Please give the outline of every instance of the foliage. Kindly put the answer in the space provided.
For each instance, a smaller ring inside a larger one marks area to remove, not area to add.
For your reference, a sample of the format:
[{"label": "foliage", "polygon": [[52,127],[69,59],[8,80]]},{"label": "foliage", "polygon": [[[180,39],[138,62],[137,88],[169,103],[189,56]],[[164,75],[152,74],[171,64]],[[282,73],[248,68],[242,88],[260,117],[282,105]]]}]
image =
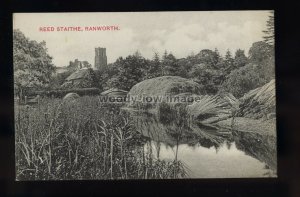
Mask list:
[{"label": "foliage", "polygon": [[[145,59],[138,51],[135,53],[124,58],[120,57],[115,62],[108,65],[106,69],[99,71],[93,71],[88,79],[75,81],[75,84],[65,83],[62,87],[66,89],[75,88],[97,87],[102,91],[112,88],[116,88],[124,90],[130,90],[133,86],[142,81],[163,76],[178,76],[192,80],[196,82],[205,89],[206,94],[213,94],[226,91],[233,94],[238,97],[242,96],[246,92],[262,85],[275,77],[274,60],[274,47],[272,43],[268,40],[253,43],[249,51],[249,57],[246,56],[244,51],[240,49],[235,51],[234,58],[229,49],[223,58],[216,47],[214,50],[204,49],[195,55],[192,54],[185,58],[178,59],[170,52],[165,51],[161,58],[158,53],[154,53],[153,60]],[[18,30],[14,30],[14,68],[15,86],[16,90],[27,86],[42,87],[44,88],[50,85],[53,88],[60,88],[67,76],[78,69],[78,65],[86,67],[92,67],[88,62],[75,60],[75,62],[70,62],[67,72],[53,75],[54,68],[51,62],[52,58],[47,54],[47,50],[44,42],[39,43],[32,41],[25,37],[23,33]],[[266,33],[274,36],[274,23],[272,14],[268,21]]]},{"label": "foliage", "polygon": [[249,50],[249,59],[251,63],[254,63],[259,64],[267,60],[272,57],[274,57],[274,47],[273,47],[267,43],[262,41],[260,41],[252,44],[251,48]]},{"label": "foliage", "polygon": [[162,63],[163,71],[164,75],[177,76],[178,76],[179,71],[180,73],[179,64],[178,65],[177,61],[174,55],[170,53],[171,54],[165,54],[163,57]]},{"label": "foliage", "polygon": [[192,79],[196,82],[200,84],[204,87],[206,93],[211,94],[213,94],[217,92],[219,86],[223,81],[224,76],[223,73],[218,71],[218,70],[211,68],[207,65],[202,63],[203,64],[200,64],[194,65],[190,72],[190,75]]},{"label": "foliage", "polygon": [[96,75],[93,69],[89,68],[86,69],[78,70],[71,74],[72,77],[74,74],[78,74],[76,75],[81,77],[79,78],[66,81],[65,82],[61,87],[63,89],[67,89],[84,88],[88,88],[97,87],[98,83],[97,85],[98,78],[97,80]]},{"label": "foliage", "polygon": [[210,94],[215,94],[218,90],[219,87],[222,83],[224,79],[224,74],[225,64],[217,49],[214,50],[216,51],[208,50],[201,50],[198,54],[194,56],[190,56],[187,58],[191,64],[192,65],[187,67],[189,72],[187,77],[191,78],[198,83],[204,86],[207,93]]},{"label": "foliage", "polygon": [[249,64],[239,69],[237,69],[231,72],[226,80],[222,85],[223,91],[232,93],[235,96],[239,98],[240,97],[250,90],[254,89],[264,84],[265,80],[259,76],[259,70],[257,65],[255,64]]},{"label": "foliage", "polygon": [[14,75],[14,83],[16,89],[20,89],[24,87],[47,87],[51,81],[51,77],[55,69],[52,63],[52,57],[49,56],[47,52],[46,44],[44,41],[39,43],[33,40],[29,40],[20,30],[13,30],[13,53]]},{"label": "foliage", "polygon": [[189,78],[189,71],[191,70],[193,65],[192,65],[191,61],[187,58],[181,58],[183,59],[179,59],[177,62],[177,63],[179,67],[178,66],[177,76],[180,76],[185,78]]},{"label": "foliage", "polygon": [[275,77],[274,48],[268,44],[264,42],[260,41],[260,42],[253,43],[252,47],[249,50],[249,63],[242,67],[236,69],[231,72],[226,78],[219,91],[231,92],[234,96],[239,97],[243,96],[247,92],[251,90],[261,86],[265,84]]},{"label": "foliage", "polygon": [[[234,57],[228,49],[224,57],[221,56],[217,48],[214,51],[206,49],[202,50],[196,55],[192,54],[185,58],[178,59],[171,53],[165,51],[161,59],[156,52],[152,60],[148,60],[144,58],[138,53],[129,56],[124,59],[121,57],[114,63],[110,65],[106,71],[101,74],[100,83],[103,89],[116,88],[128,90],[136,84],[146,79],[155,78],[161,76],[178,76],[191,79],[202,86],[207,94],[215,94],[218,92],[227,91],[239,97],[252,88],[258,87],[272,79],[275,75],[274,66],[274,50],[272,46],[262,41],[253,44],[249,51],[249,57],[246,56],[244,50],[239,49],[235,51]],[[254,74],[259,71],[259,75]],[[253,79],[248,79],[248,77],[253,77]],[[241,86],[246,85],[245,88]],[[248,65],[248,67],[242,68]]]},{"label": "foliage", "polygon": [[150,63],[149,65],[149,69],[148,69],[146,78],[148,79],[160,76],[162,76],[162,68],[160,58],[158,54],[159,53],[154,53],[154,55],[153,59]]},{"label": "foliage", "polygon": [[149,65],[149,61],[142,57],[139,53],[135,53],[134,55],[130,55],[124,59],[120,58],[115,62],[113,66],[116,70],[108,81],[108,87],[113,88],[117,88],[125,90],[130,90],[131,87],[145,78],[146,70],[148,69]]},{"label": "foliage", "polygon": [[227,49],[225,56],[224,65],[225,63],[225,70],[227,74],[231,72],[234,68],[234,60],[230,51],[228,50]]},{"label": "foliage", "polygon": [[67,71],[65,72],[55,74],[57,75],[52,76],[52,80],[50,82],[49,86],[52,88],[57,88],[59,89],[63,83],[64,83],[66,78],[72,74],[72,71]]},{"label": "foliage", "polygon": [[234,68],[239,68],[245,66],[248,62],[249,61],[244,52],[244,50],[239,49],[235,52],[234,63],[233,61]]},{"label": "foliage", "polygon": [[205,50],[201,50],[195,57],[196,62],[194,62],[200,64],[202,63],[206,65],[210,68],[218,69],[217,65],[220,60],[220,56],[217,50],[213,51],[212,50],[204,49]]},{"label": "foliage", "polygon": [[74,180],[119,179],[178,178],[186,176],[182,163],[179,161],[168,161],[156,159],[151,151],[145,151],[144,148],[146,142],[136,130],[128,114],[121,112],[116,104],[104,104],[98,101],[97,97],[83,97],[71,102],[64,102],[58,99],[43,99],[40,106],[30,107],[16,106],[16,170],[17,180]]},{"label": "foliage", "polygon": [[93,66],[87,61],[80,61],[77,59],[76,58],[74,62],[72,61],[70,61],[68,66],[67,67],[69,71],[74,72],[79,69],[86,68],[90,68]]},{"label": "foliage", "polygon": [[270,14],[268,21],[267,22],[267,29],[263,31],[265,33],[264,40],[264,41],[270,45],[274,46],[275,36],[274,18],[274,12],[270,12],[271,16]]}]

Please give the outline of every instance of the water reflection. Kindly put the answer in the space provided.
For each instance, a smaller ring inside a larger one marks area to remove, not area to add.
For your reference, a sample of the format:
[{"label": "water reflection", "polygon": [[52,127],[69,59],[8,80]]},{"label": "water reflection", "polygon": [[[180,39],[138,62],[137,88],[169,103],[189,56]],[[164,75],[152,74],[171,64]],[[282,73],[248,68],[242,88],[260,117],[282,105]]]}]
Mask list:
[{"label": "water reflection", "polygon": [[[194,146],[190,146],[186,144],[181,144],[177,147],[171,147],[163,143],[160,143],[159,150],[160,154],[159,155],[160,159],[173,160],[178,154],[178,160],[185,164],[188,169],[188,173],[190,178],[205,178],[244,177],[253,177],[276,176],[273,170],[266,168],[266,164],[248,155],[242,151],[237,148],[235,142],[231,142],[229,147],[224,143],[217,149],[214,147],[208,148],[204,147],[199,144]],[[153,150],[157,150],[154,144],[153,140],[151,143]]]},{"label": "water reflection", "polygon": [[235,131],[233,133],[234,138],[237,148],[243,151],[247,154],[261,161],[266,163],[266,167],[275,170],[277,169],[277,165],[276,142],[276,137],[274,136],[263,135],[255,133]]},{"label": "water reflection", "polygon": [[163,124],[156,115],[144,114],[137,114],[131,113],[134,120],[136,129],[150,140],[144,146],[145,151],[149,151],[158,159],[181,161],[185,166],[191,178],[213,178],[236,177],[271,177],[276,176],[276,138],[269,137],[255,134],[224,130],[214,127],[194,123],[184,124],[183,126],[173,123]]}]

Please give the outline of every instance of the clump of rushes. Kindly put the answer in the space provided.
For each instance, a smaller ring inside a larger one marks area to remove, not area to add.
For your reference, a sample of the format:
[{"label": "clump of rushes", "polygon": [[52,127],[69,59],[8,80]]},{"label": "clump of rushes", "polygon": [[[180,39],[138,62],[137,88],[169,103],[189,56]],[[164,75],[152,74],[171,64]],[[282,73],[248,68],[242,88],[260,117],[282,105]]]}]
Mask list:
[{"label": "clump of rushes", "polygon": [[143,179],[178,178],[187,176],[183,164],[179,161],[168,161],[160,160],[154,157],[151,150],[146,151],[144,147],[147,142],[135,128],[130,117],[127,113],[120,110],[120,105],[99,102],[97,96],[93,97],[85,96],[71,102],[65,102],[60,99],[53,99],[47,98],[41,99],[39,107],[15,105],[15,134],[16,156],[16,180],[71,180],[75,179],[79,180],[108,179]]}]

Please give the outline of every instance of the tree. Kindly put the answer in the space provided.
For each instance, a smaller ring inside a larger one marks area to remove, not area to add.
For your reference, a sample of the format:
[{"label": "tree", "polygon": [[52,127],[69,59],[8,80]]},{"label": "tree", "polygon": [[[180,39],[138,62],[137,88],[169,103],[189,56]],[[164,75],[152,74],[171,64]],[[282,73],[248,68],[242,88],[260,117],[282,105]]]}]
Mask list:
[{"label": "tree", "polygon": [[270,45],[274,46],[275,35],[274,20],[274,12],[270,12],[271,16],[270,14],[268,21],[267,22],[267,29],[263,31],[263,33],[267,34],[263,37],[265,42],[269,44]]},{"label": "tree", "polygon": [[98,82],[97,84],[98,79],[96,74],[94,70],[91,68],[87,68],[86,70],[87,74],[85,79],[82,80],[81,84],[78,85],[81,85],[77,87],[82,88],[98,87]]},{"label": "tree", "polygon": [[234,62],[233,62],[235,70],[237,68],[239,68],[245,66],[248,62],[248,58],[246,56],[244,52],[244,50],[238,49],[235,53]]},{"label": "tree", "polygon": [[222,72],[216,69],[211,68],[207,65],[203,63],[199,64],[197,64],[193,66],[190,72],[190,77],[195,81],[200,84],[204,86],[205,90],[208,94],[215,94],[218,90],[219,87],[223,81],[224,76]]},{"label": "tree", "polygon": [[179,65],[177,64],[177,60],[173,54],[172,53],[166,54],[166,51],[163,57],[162,64],[161,62],[163,69],[163,71],[164,75],[168,75],[177,76],[179,72]]},{"label": "tree", "polygon": [[98,81],[103,84],[102,85],[103,89],[107,89],[115,87],[118,87],[119,82],[118,79],[119,74],[120,76],[120,71],[121,65],[124,60],[123,57],[119,57],[116,61],[107,67],[108,68],[106,71],[102,73],[101,77],[102,78]]},{"label": "tree", "polygon": [[266,60],[274,56],[274,47],[263,41],[259,41],[252,44],[251,48],[249,50],[249,58],[250,62],[258,64],[260,64]]},{"label": "tree", "polygon": [[92,68],[92,65],[87,61],[82,61],[82,66],[85,68]]},{"label": "tree", "polygon": [[60,88],[63,83],[64,83],[66,78],[72,74],[73,72],[68,70],[68,71],[60,73],[58,73],[54,75],[53,76],[49,84],[50,87],[55,88]]},{"label": "tree", "polygon": [[167,58],[168,54],[167,50],[165,50],[163,55],[162,60],[165,60]]},{"label": "tree", "polygon": [[249,57],[250,55],[249,62],[252,63],[257,64],[259,69],[262,76],[266,81],[267,82],[275,77],[275,61],[274,50],[274,46],[268,44],[268,43],[262,41],[260,42],[253,43],[252,47],[249,50]]},{"label": "tree", "polygon": [[219,87],[224,80],[225,79],[224,70],[225,64],[223,59],[216,48],[214,51],[207,49],[205,49],[200,51],[197,55],[193,56],[189,56],[187,59],[192,64],[191,68],[187,67],[189,72],[188,76],[200,84],[204,86],[207,93],[209,94],[213,94],[217,92]]},{"label": "tree", "polygon": [[[274,51],[273,47],[264,41],[259,41],[261,42],[256,42],[252,44],[252,46],[249,50],[249,58],[248,63],[244,66],[236,69],[231,72],[227,77],[225,81],[222,85],[221,91],[231,92],[234,96],[239,97],[243,96],[247,92],[261,86],[267,83],[272,79],[274,79],[275,75],[274,55]],[[236,55],[236,59],[240,58],[244,56],[240,50]]]},{"label": "tree", "polygon": [[261,86],[265,84],[266,82],[260,75],[258,66],[254,64],[249,64],[245,66],[238,69],[233,70],[228,76],[227,78],[222,85],[222,86],[219,91],[222,91],[231,93],[236,97],[241,97],[247,92],[251,90]]},{"label": "tree", "polygon": [[180,76],[184,78],[188,78],[189,76],[189,74],[193,66],[193,65],[189,59],[187,58],[180,58],[182,59],[178,59],[176,64],[178,64],[178,73],[177,71],[178,76]]},{"label": "tree", "polygon": [[153,59],[150,63],[149,70],[147,71],[148,75],[147,73],[147,78],[152,78],[156,77],[161,76],[162,70],[161,72],[161,67],[160,63],[161,65],[160,59],[158,53],[154,53],[154,55]]},{"label": "tree", "polygon": [[[213,56],[213,61],[215,66],[216,65],[221,61],[221,57],[217,48],[215,48]],[[217,68],[219,68],[218,66]]]},{"label": "tree", "polygon": [[230,73],[234,68],[234,59],[233,59],[230,51],[228,50],[227,49],[225,56],[225,60],[224,64],[225,62],[225,67],[226,73]]},{"label": "tree", "polygon": [[39,43],[34,40],[30,40],[19,30],[13,30],[13,53],[14,75],[14,82],[15,88],[20,94],[24,88],[29,87],[39,88],[44,87],[42,88],[48,87],[51,80],[52,75],[56,69],[52,63],[52,59],[47,52],[46,44],[47,43],[43,41]]},{"label": "tree", "polygon": [[125,58],[126,59],[120,58],[113,64],[113,68],[116,70],[110,78],[107,83],[110,88],[117,88],[125,90],[130,90],[132,86],[141,81],[146,77],[145,71],[149,68],[149,61],[144,58],[140,55],[140,54],[136,53],[134,55],[130,55]]},{"label": "tree", "polygon": [[196,57],[196,61],[195,63],[199,64],[203,63],[209,67],[209,68],[213,68],[217,69],[217,64],[219,61],[220,55],[219,57],[218,51],[214,51],[207,49],[203,49],[205,50],[201,50],[195,57]]}]

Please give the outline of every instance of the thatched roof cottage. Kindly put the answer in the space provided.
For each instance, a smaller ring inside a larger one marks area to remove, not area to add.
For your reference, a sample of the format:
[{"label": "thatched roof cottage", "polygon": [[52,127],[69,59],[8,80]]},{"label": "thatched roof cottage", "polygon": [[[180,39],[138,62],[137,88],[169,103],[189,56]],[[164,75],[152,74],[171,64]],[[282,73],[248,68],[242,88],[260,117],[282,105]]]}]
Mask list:
[{"label": "thatched roof cottage", "polygon": [[66,78],[64,84],[61,86],[64,88],[86,88],[93,87],[95,75],[94,71],[90,68],[85,68],[76,71]]}]

